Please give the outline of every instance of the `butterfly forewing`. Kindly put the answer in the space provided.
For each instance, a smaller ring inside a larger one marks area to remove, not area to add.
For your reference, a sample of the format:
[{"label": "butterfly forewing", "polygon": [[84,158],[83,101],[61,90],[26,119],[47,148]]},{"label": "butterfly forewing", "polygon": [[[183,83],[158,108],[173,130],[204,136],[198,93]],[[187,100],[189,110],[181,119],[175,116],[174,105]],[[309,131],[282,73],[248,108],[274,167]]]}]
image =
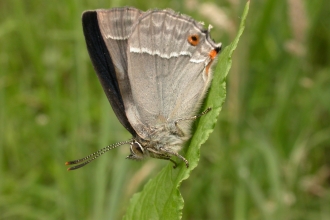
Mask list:
[{"label": "butterfly forewing", "polygon": [[89,54],[101,84],[114,111],[118,119],[127,130],[134,135],[135,131],[132,127],[127,118],[124,109],[125,109],[122,95],[119,86],[121,81],[127,80],[127,63],[126,58],[127,41],[128,35],[133,24],[141,12],[140,10],[132,8],[117,8],[110,10],[105,10],[87,11],[83,13],[82,19],[85,38]]}]

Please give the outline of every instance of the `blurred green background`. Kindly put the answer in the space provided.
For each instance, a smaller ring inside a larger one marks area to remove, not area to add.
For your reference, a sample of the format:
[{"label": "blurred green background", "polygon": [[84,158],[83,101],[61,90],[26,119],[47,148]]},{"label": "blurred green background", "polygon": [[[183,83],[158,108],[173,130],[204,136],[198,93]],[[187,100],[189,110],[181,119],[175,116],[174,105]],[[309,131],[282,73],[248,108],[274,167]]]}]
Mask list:
[{"label": "blurred green background", "polygon": [[[83,10],[131,5],[141,9],[169,7],[203,21],[213,24],[212,37],[225,46],[231,42],[237,31],[245,1],[235,0],[201,1],[195,0],[178,1],[70,0],[63,1],[18,0],[2,0],[0,4],[0,219],[120,219],[124,213],[131,196],[142,188],[146,181],[154,176],[167,162],[152,159],[141,162],[125,160],[130,150],[125,146],[112,151],[80,170],[67,172],[63,162],[85,156],[107,145],[130,138],[130,134],[122,127],[114,115],[95,74],[87,53],[81,26],[81,15]],[[233,58],[233,66],[228,77],[227,98],[214,131],[207,143],[202,146],[200,163],[188,180],[184,181],[181,188],[185,203],[182,219],[275,219],[319,219],[330,220],[330,5],[330,0],[252,0],[245,30]]]}]

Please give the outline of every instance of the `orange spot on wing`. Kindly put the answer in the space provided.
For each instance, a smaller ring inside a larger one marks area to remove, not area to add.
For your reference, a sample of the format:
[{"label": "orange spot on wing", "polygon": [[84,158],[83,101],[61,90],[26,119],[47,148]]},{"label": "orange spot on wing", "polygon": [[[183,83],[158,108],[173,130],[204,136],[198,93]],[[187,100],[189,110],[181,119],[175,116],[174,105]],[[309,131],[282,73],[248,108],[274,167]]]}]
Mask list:
[{"label": "orange spot on wing", "polygon": [[212,60],[217,56],[218,52],[214,49],[215,50],[211,50],[211,53],[210,51],[209,55]]},{"label": "orange spot on wing", "polygon": [[210,51],[209,56],[211,60],[206,67],[205,72],[207,76],[209,72],[209,70],[213,61],[216,57],[218,53],[219,52],[215,49],[214,49]]},{"label": "orange spot on wing", "polygon": [[197,46],[199,42],[199,36],[196,34],[192,34],[194,35],[189,35],[187,39],[189,43],[193,46]]}]

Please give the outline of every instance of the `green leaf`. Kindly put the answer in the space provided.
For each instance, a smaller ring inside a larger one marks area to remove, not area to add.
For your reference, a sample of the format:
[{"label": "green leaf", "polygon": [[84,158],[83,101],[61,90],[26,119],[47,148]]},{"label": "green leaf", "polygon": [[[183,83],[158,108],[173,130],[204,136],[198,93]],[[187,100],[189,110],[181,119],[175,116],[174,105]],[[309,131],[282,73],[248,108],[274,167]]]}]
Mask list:
[{"label": "green leaf", "polygon": [[135,194],[131,200],[124,219],[172,219],[170,220],[181,219],[184,202],[179,190],[180,183],[189,177],[191,171],[197,166],[200,155],[200,147],[208,138],[214,127],[226,96],[226,77],[231,67],[232,61],[232,56],[233,52],[237,46],[239,39],[243,32],[245,20],[249,9],[249,0],[245,7],[237,36],[231,44],[225,48],[221,54],[216,68],[214,73],[214,77],[207,97],[205,101],[204,108],[210,107],[213,109],[208,113],[200,118],[195,132],[192,138],[188,149],[185,156],[188,160],[191,166],[187,169],[183,163],[179,164],[178,168],[174,169],[172,168],[172,164],[170,163],[154,178],[149,181],[145,186],[142,192]]}]

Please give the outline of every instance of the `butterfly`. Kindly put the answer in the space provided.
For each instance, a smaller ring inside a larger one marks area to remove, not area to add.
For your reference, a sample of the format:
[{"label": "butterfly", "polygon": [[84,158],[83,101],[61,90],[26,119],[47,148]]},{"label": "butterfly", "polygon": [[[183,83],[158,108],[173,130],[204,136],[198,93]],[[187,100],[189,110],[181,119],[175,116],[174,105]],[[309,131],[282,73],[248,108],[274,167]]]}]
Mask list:
[{"label": "butterfly", "polygon": [[130,155],[126,158],[136,160],[141,160],[147,157],[168,160],[174,163],[174,168],[178,164],[171,158],[175,157],[183,161],[188,168],[189,161],[179,154],[180,149],[191,136],[191,129],[193,121],[211,110],[211,107],[198,114],[202,102],[212,79],[211,67],[221,50],[221,43],[215,43],[210,36],[211,27],[204,29],[203,24],[186,15],[177,13],[170,9],[142,11],[131,7],[103,9],[83,12],[82,21],[87,48],[95,70],[105,93],[119,121],[133,135],[132,139],[110,145],[82,159],[67,162],[66,165],[74,165],[67,170],[73,170],[84,166],[106,152],[119,146],[126,144],[130,144]]}]

